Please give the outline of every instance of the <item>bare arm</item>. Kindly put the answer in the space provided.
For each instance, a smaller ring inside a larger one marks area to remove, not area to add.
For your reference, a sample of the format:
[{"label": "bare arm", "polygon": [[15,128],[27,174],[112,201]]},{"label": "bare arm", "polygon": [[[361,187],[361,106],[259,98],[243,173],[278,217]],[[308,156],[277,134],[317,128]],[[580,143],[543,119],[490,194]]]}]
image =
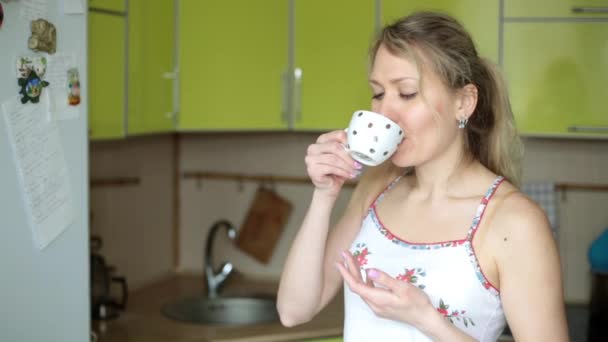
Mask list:
[{"label": "bare arm", "polygon": [[[342,259],[341,252],[349,248],[359,229],[370,195],[383,181],[377,176],[387,169],[382,167],[371,169],[363,176],[353,194],[345,211],[333,229],[329,229],[331,213],[338,193],[345,177],[328,179],[323,177],[340,174],[334,168],[323,168],[317,160],[321,158],[333,158],[327,164],[347,162],[341,166],[344,170],[354,163],[347,154],[336,161],[333,157],[347,152],[340,146],[336,147],[332,139],[345,139],[344,132],[340,131],[318,138],[323,147],[309,148],[307,163],[315,188],[310,206],[288,254],[279,285],[277,306],[283,326],[292,326],[309,321],[334,297],[342,285],[343,281],[333,264]],[[319,157],[315,149],[320,148],[325,152]],[[327,154],[335,155],[328,157]]]},{"label": "bare arm", "polygon": [[354,196],[345,213],[329,234],[330,213],[334,204],[315,191],[309,209],[289,252],[282,274],[279,288],[277,308],[280,314],[281,321],[286,327],[304,323],[313,318],[333,297],[337,292],[342,284],[342,280],[333,266],[333,262],[339,260],[341,250],[348,248],[350,242],[354,237],[359,223],[360,211],[356,209],[357,205]]},{"label": "bare arm", "polygon": [[326,260],[333,256],[326,252],[347,244],[349,234],[342,231],[354,231],[356,224],[356,195],[351,200],[343,217],[334,229],[339,238],[328,239],[331,213],[339,193],[345,181],[356,176],[356,165],[342,146],[346,140],[344,131],[334,131],[320,136],[315,143],[309,146],[305,160],[308,173],[315,187],[309,208],[291,247],[282,273],[278,291],[277,306],[281,321],[287,327],[307,322],[322,308],[337,291],[339,284],[325,267]]},{"label": "bare arm", "polygon": [[502,223],[497,230],[500,245],[497,249],[497,265],[499,273],[501,297],[504,310],[515,340],[524,342],[529,341],[568,341],[568,335],[564,304],[561,272],[558,252],[545,214],[537,204],[520,194],[505,202],[505,210],[501,211],[501,218],[495,221]]}]

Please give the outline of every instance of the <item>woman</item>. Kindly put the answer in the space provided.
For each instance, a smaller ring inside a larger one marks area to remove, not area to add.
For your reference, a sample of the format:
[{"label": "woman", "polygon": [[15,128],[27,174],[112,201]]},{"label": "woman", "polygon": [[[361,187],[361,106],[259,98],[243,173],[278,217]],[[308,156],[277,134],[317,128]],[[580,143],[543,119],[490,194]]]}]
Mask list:
[{"label": "woman", "polygon": [[568,341],[558,254],[544,212],[517,189],[520,150],[509,102],[501,79],[491,64],[479,57],[470,36],[456,20],[438,13],[416,13],[384,28],[371,51],[370,83],[373,93],[372,110],[383,114],[399,124],[407,137],[388,163],[371,169],[362,176],[342,217],[330,231],[329,226],[332,208],[345,180],[357,178],[362,167],[344,151],[345,132],[336,131],[321,135],[308,149],[305,159],[308,173],[315,187],[309,209],[290,250],[281,279],[277,305],[283,325],[292,326],[307,322],[331,300],[345,282],[345,341],[496,341],[507,321],[516,341]]}]

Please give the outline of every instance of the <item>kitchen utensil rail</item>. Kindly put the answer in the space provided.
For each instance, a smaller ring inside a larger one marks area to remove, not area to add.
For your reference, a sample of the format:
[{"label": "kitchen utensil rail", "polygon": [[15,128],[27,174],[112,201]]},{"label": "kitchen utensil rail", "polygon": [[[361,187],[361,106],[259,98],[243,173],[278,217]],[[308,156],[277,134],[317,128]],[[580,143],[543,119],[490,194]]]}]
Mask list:
[{"label": "kitchen utensil rail", "polygon": [[604,191],[608,191],[608,184],[603,184],[581,183],[569,183],[566,182],[562,183],[555,183],[555,191],[592,191],[596,192]]},{"label": "kitchen utensil rail", "polygon": [[[248,174],[224,172],[202,171],[187,171],[182,174],[183,179],[189,179],[200,180],[204,179],[227,180],[233,180],[238,182],[251,181],[249,182],[274,183],[282,183],[303,184],[308,185],[312,183],[308,177],[292,176],[279,175],[261,174]],[[608,184],[582,183],[559,182],[555,184],[555,191],[608,191]],[[347,182],[344,186],[354,186],[357,182]]]},{"label": "kitchen utensil rail", "polygon": [[114,177],[112,178],[102,178],[94,179],[94,178],[90,180],[90,188],[109,187],[113,187],[132,186],[140,184],[140,179],[137,177]]},{"label": "kitchen utensil rail", "polygon": [[[273,184],[276,183],[285,183],[298,184],[311,185],[311,181],[308,177],[288,176],[280,175],[258,174],[249,174],[233,173],[221,172],[199,171],[188,171],[183,173],[183,179],[191,179],[200,180],[204,179],[227,180],[233,180],[239,182],[247,181]],[[347,182],[344,186],[353,186],[357,183],[351,182]]]},{"label": "kitchen utensil rail", "polygon": [[561,200],[566,202],[567,198],[567,193],[571,191],[599,192],[603,192],[608,191],[608,184],[579,183],[557,182],[559,183],[555,183],[555,191],[561,193]]}]

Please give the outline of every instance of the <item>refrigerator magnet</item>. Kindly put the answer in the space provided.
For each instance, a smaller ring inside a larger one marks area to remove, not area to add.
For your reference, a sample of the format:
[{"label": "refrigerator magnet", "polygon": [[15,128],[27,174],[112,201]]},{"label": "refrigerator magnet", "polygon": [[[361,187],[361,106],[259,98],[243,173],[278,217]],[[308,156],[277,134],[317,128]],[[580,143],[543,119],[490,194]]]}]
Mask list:
[{"label": "refrigerator magnet", "polygon": [[56,49],[56,30],[55,26],[51,23],[43,19],[32,20],[30,26],[32,33],[28,40],[28,47],[32,50],[37,52],[42,51],[51,54],[55,53]]},{"label": "refrigerator magnet", "polygon": [[21,95],[21,103],[25,104],[26,102],[38,103],[42,92],[43,88],[48,86],[49,82],[42,80],[42,76],[46,71],[46,66],[47,62],[45,57],[21,57],[17,59],[17,66],[18,84],[20,88],[19,94]]},{"label": "refrigerator magnet", "polygon": [[48,82],[44,81],[38,76],[36,72],[32,70],[29,74],[28,78],[25,79],[21,78],[18,81],[18,83],[21,88],[19,94],[21,94],[21,103],[25,104],[26,102],[38,103],[41,94],[44,87],[46,87],[50,84]]},{"label": "refrigerator magnet", "polygon": [[46,57],[40,57],[22,56],[17,58],[16,62],[17,74],[18,78],[27,78],[32,70],[35,71],[38,76],[41,77],[45,75],[47,65],[47,61]]},{"label": "refrigerator magnet", "polygon": [[68,104],[72,106],[77,106],[80,102],[80,86],[78,69],[74,68],[67,69],[67,73],[68,85],[67,83],[68,91]]}]

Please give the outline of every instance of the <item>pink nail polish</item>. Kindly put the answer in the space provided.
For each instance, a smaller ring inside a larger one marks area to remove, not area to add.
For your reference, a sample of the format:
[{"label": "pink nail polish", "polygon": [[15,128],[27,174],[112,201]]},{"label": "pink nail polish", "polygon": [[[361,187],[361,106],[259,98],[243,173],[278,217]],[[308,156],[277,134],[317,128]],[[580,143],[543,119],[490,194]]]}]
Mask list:
[{"label": "pink nail polish", "polygon": [[368,269],[367,272],[368,277],[370,277],[372,279],[378,279],[380,275],[378,271],[374,269]]},{"label": "pink nail polish", "polygon": [[363,167],[362,164],[358,163],[360,162],[354,161],[354,167],[357,169],[361,169]]}]

